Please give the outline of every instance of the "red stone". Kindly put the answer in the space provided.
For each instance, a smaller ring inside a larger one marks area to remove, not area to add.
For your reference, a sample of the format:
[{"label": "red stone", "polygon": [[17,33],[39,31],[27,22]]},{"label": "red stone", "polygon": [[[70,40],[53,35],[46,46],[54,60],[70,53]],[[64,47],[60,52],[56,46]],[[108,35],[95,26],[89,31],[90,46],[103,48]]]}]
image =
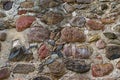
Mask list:
[{"label": "red stone", "polygon": [[18,15],[26,14],[27,12],[27,10],[19,10],[18,13]]},{"label": "red stone", "polygon": [[49,54],[49,50],[46,45],[47,44],[41,44],[43,45],[39,48],[38,52],[40,59],[42,59],[46,58]]},{"label": "red stone", "polygon": [[30,26],[33,22],[34,20],[35,22],[35,17],[31,16],[21,16],[17,19],[16,24],[16,30],[19,32],[25,30],[25,29],[30,27]]},{"label": "red stone", "polygon": [[0,80],[2,80],[9,77],[10,75],[10,70],[8,68],[4,68],[0,70]]},{"label": "red stone", "polygon": [[95,21],[96,20],[88,20],[87,23],[88,27],[93,30],[104,30],[104,25],[100,23]]},{"label": "red stone", "polygon": [[110,63],[106,63],[104,64],[97,64],[92,66],[92,75],[95,77],[103,77],[101,76],[109,75],[109,72],[110,74],[113,70],[113,65]]}]

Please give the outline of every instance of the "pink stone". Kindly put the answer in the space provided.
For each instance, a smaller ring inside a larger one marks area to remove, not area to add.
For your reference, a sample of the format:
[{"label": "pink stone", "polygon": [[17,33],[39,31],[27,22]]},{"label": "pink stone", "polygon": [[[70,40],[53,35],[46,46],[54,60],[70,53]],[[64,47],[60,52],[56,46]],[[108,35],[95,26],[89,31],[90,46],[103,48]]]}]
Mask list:
[{"label": "pink stone", "polygon": [[96,47],[99,49],[101,49],[105,48],[106,44],[103,40],[98,40],[96,43]]},{"label": "pink stone", "polygon": [[42,59],[46,58],[49,54],[49,49],[48,49],[46,44],[42,44],[42,46],[38,49],[38,53],[41,60]]},{"label": "pink stone", "polygon": [[33,22],[34,20],[35,22],[35,17],[31,16],[21,16],[17,19],[16,24],[16,30],[19,32],[25,30],[25,29],[30,27],[30,26]]}]

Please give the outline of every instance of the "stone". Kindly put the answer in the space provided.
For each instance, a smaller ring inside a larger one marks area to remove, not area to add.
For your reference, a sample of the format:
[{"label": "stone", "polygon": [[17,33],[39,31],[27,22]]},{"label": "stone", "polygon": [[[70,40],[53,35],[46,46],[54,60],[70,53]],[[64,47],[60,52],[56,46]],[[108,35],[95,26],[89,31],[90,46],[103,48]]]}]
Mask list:
[{"label": "stone", "polygon": [[104,25],[100,23],[95,21],[96,20],[88,20],[87,23],[86,23],[89,28],[93,30],[104,30]]},{"label": "stone", "polygon": [[33,72],[35,70],[35,66],[32,64],[18,64],[14,67],[13,72],[13,73],[26,74]]},{"label": "stone", "polygon": [[38,52],[40,59],[42,59],[46,58],[49,54],[50,52],[46,44],[42,44],[38,50]]},{"label": "stone", "polygon": [[114,31],[120,33],[120,24],[116,25],[114,28],[113,26]]},{"label": "stone", "polygon": [[84,45],[77,46],[77,45],[70,44],[66,44],[65,46],[64,44],[63,53],[64,57],[68,57],[67,58],[71,57],[77,59],[87,59],[92,55],[93,49],[91,47]]},{"label": "stone", "polygon": [[112,18],[102,18],[101,21],[103,24],[110,24],[115,22],[116,21]]},{"label": "stone", "polygon": [[86,21],[84,17],[80,16],[81,17],[73,17],[70,21],[71,26],[83,28],[82,27],[86,26],[85,25]]},{"label": "stone", "polygon": [[93,1],[91,0],[76,0],[77,3],[84,4],[89,4]]},{"label": "stone", "polygon": [[39,6],[42,8],[50,8],[58,6],[60,4],[60,0],[56,1],[58,0],[39,0],[40,2]]},{"label": "stone", "polygon": [[101,4],[101,10],[105,10],[108,9],[108,5],[106,4]]},{"label": "stone", "polygon": [[65,67],[64,63],[63,63],[59,61],[54,61],[54,62],[48,65],[49,69],[51,73],[54,77],[60,77],[64,75],[65,71]]},{"label": "stone", "polygon": [[66,4],[63,5],[63,6],[66,11],[66,12],[70,13],[74,11],[75,9],[73,6],[66,3]]},{"label": "stone", "polygon": [[65,2],[72,3],[76,1],[77,0],[62,0]]},{"label": "stone", "polygon": [[86,36],[83,31],[78,29],[79,28],[73,27],[66,27],[62,29],[61,34],[61,38],[63,41],[70,42],[84,42],[86,40]]},{"label": "stone", "polygon": [[25,1],[21,3],[20,6],[20,7],[25,8],[30,8],[34,7],[34,2],[30,1]]},{"label": "stone", "polygon": [[96,43],[96,47],[99,49],[104,49],[106,46],[105,40],[104,42],[102,39],[98,40]]},{"label": "stone", "polygon": [[33,60],[33,53],[28,50],[23,46],[19,45],[19,46],[14,47],[10,50],[9,59],[8,57],[9,61],[17,62],[18,61],[28,61]]},{"label": "stone", "polygon": [[14,1],[5,1],[3,4],[3,9],[6,10],[10,10],[12,8],[13,2]]},{"label": "stone", "polygon": [[39,76],[32,79],[33,80],[51,80],[51,79],[45,76]]},{"label": "stone", "polygon": [[6,24],[5,23],[5,22],[0,20],[0,30],[3,30],[7,28]]},{"label": "stone", "polygon": [[8,68],[4,68],[0,69],[0,80],[6,79],[6,78],[10,77],[10,69]]},{"label": "stone", "polygon": [[41,21],[48,25],[54,25],[61,22],[64,18],[62,14],[57,12],[49,11],[51,12],[47,12],[42,16]]},{"label": "stone", "polygon": [[90,69],[90,64],[87,63],[83,60],[77,60],[69,59],[65,59],[64,63],[67,69],[74,72],[81,73],[85,73],[89,71]]},{"label": "stone", "polygon": [[47,39],[49,39],[50,31],[42,26],[33,26],[35,27],[31,27],[29,33],[28,34],[28,38],[29,42],[41,42]]},{"label": "stone", "polygon": [[88,40],[88,42],[92,42],[96,41],[100,39],[100,35],[96,34],[92,35]]},{"label": "stone", "polygon": [[116,34],[115,34],[111,32],[105,32],[103,33],[106,38],[111,39],[117,39],[117,38]]},{"label": "stone", "polygon": [[2,45],[0,42],[0,50],[1,52]]},{"label": "stone", "polygon": [[18,13],[18,15],[26,14],[27,12],[27,10],[19,10]]},{"label": "stone", "polygon": [[106,63],[104,64],[98,64],[92,65],[92,75],[95,77],[102,77],[106,75],[109,75],[113,70],[113,65],[110,63]]},{"label": "stone", "polygon": [[33,22],[34,20],[35,22],[35,17],[31,16],[20,16],[16,21],[16,30],[19,32],[25,30],[25,29],[30,27]]},{"label": "stone", "polygon": [[0,32],[0,41],[5,41],[7,36],[8,35],[4,32]]},{"label": "stone", "polygon": [[117,59],[120,58],[120,46],[116,45],[110,45],[112,46],[107,46],[105,50],[106,50],[105,54],[106,52],[106,57],[111,60]]}]

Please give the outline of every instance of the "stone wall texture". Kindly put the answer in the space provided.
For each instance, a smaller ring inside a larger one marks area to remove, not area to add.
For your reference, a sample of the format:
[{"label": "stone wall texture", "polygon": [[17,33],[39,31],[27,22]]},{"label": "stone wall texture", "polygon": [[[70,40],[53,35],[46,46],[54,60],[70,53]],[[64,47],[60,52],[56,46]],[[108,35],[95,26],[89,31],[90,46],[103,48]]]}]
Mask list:
[{"label": "stone wall texture", "polygon": [[0,80],[120,80],[120,0],[0,0]]}]

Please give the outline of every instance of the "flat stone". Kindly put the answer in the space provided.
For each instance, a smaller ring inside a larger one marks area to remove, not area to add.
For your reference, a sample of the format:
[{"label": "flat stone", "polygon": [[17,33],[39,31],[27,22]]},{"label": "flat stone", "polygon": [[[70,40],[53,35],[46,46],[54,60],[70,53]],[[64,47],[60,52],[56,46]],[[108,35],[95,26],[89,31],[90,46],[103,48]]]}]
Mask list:
[{"label": "flat stone", "polygon": [[110,63],[106,63],[104,64],[97,64],[92,66],[92,75],[95,77],[102,77],[106,75],[109,75],[113,70],[113,65]]},{"label": "flat stone", "polygon": [[70,13],[74,11],[75,9],[73,6],[66,3],[66,4],[63,5],[63,6],[66,11],[66,12]]},{"label": "flat stone", "polygon": [[105,32],[102,34],[105,34],[103,35],[109,39],[117,39],[117,37],[115,33],[109,32]]},{"label": "flat stone", "polygon": [[66,27],[62,29],[61,34],[61,38],[63,41],[70,42],[84,42],[86,39],[86,37],[83,31],[78,29],[79,28],[73,27]]},{"label": "flat stone", "polygon": [[99,39],[96,43],[96,47],[99,49],[102,49],[106,47],[106,45],[105,41],[104,41],[100,39],[100,41]]},{"label": "flat stone", "polygon": [[18,13],[18,15],[26,14],[27,12],[27,10],[19,10]]},{"label": "flat stone", "polygon": [[62,0],[65,2],[71,3],[72,1],[72,3],[76,1],[77,0]]},{"label": "flat stone", "polygon": [[63,53],[64,57],[68,57],[67,58],[71,57],[77,59],[87,59],[92,55],[93,49],[91,47],[84,45],[78,46],[70,44],[65,44],[67,45],[64,45]]},{"label": "flat stone", "polygon": [[63,15],[61,13],[55,12],[49,11],[51,12],[47,12],[42,16],[41,21],[45,23],[45,24],[52,25],[59,23],[64,19]]},{"label": "flat stone", "polygon": [[115,22],[115,20],[111,18],[102,18],[101,21],[103,24],[110,24]]},{"label": "flat stone", "polygon": [[0,42],[0,50],[1,52],[2,45]]},{"label": "flat stone", "polygon": [[27,74],[34,71],[35,70],[35,66],[32,64],[17,64],[13,70],[13,73],[26,74]]},{"label": "flat stone", "polygon": [[16,21],[16,30],[19,32],[25,30],[25,29],[30,27],[33,22],[34,20],[35,22],[35,17],[31,16],[20,16]]},{"label": "flat stone", "polygon": [[91,36],[90,37],[88,40],[88,42],[94,42],[100,39],[100,35],[96,34],[95,34]]},{"label": "flat stone", "polygon": [[69,59],[65,59],[64,64],[65,64],[67,69],[74,72],[80,73],[84,73],[89,71],[90,69],[90,65],[83,60],[75,60]]},{"label": "flat stone", "polygon": [[7,36],[8,35],[4,32],[0,32],[0,41],[5,41]]},{"label": "flat stone", "polygon": [[64,63],[63,63],[59,61],[55,61],[47,66],[49,67],[51,74],[55,77],[60,77],[64,75],[65,71],[65,67]]},{"label": "flat stone", "polygon": [[6,24],[5,23],[5,22],[0,20],[0,30],[3,30],[7,28]]},{"label": "flat stone", "polygon": [[84,27],[86,22],[85,18],[81,16],[82,17],[74,17],[70,20],[70,24],[75,27],[80,27],[80,28]]},{"label": "flat stone", "polygon": [[33,26],[35,27],[30,28],[30,30],[28,34],[28,38],[29,42],[41,42],[47,39],[49,39],[50,31],[42,26]]},{"label": "flat stone", "polygon": [[113,26],[114,31],[115,31],[119,33],[120,33],[120,24],[116,25],[114,28]]},{"label": "flat stone", "polygon": [[49,54],[50,52],[46,44],[42,44],[38,50],[38,52],[40,59],[42,59],[46,58]]},{"label": "flat stone", "polygon": [[39,76],[32,79],[33,80],[51,80],[51,79],[45,76]]},{"label": "flat stone", "polygon": [[6,14],[2,12],[0,12],[0,18],[2,18],[6,17]]},{"label": "flat stone", "polygon": [[6,79],[6,78],[10,77],[10,69],[8,68],[4,68],[0,69],[0,80]]},{"label": "flat stone", "polygon": [[87,23],[87,25],[90,29],[95,30],[103,30],[104,29],[104,25],[100,23],[95,21],[96,20],[88,20]]},{"label": "flat stone", "polygon": [[19,5],[23,8],[30,8],[34,7],[34,2],[30,1],[25,1],[23,2]]}]

